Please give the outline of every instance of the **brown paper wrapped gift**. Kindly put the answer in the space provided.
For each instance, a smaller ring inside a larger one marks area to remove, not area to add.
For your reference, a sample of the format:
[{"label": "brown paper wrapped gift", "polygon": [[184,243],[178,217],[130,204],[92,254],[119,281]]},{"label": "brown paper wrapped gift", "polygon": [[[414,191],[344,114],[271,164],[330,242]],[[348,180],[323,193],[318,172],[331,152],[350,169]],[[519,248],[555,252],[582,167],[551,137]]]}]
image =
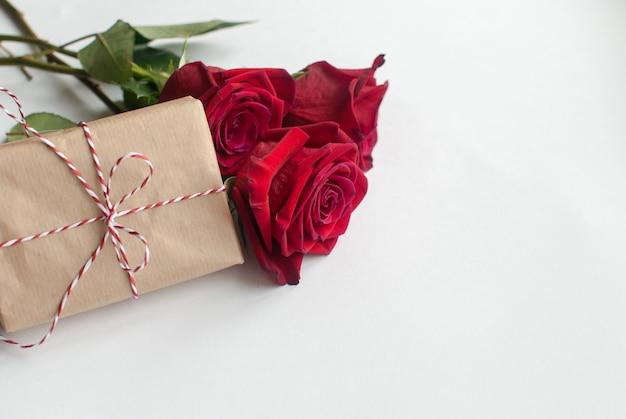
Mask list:
[{"label": "brown paper wrapped gift", "polygon": [[[88,123],[106,179],[110,169],[120,157],[130,152],[142,153],[153,163],[154,173],[149,183],[120,206],[121,211],[203,191],[223,185],[202,105],[195,99],[185,98],[113,116]],[[240,246],[228,206],[226,193],[222,192],[118,217],[117,222],[140,233],[149,242],[150,258],[146,268],[134,274],[139,295],[232,266],[243,262]],[[0,242],[36,234],[103,214],[62,160],[37,138],[0,145],[0,180],[2,195],[0,202]],[[14,331],[53,320],[62,297],[70,283],[98,245],[107,230],[104,222],[96,222],[70,230],[0,249],[0,324],[5,331]],[[69,297],[62,315],[69,315],[132,297],[127,273],[120,268],[115,251],[109,240]],[[46,135],[73,162],[96,192],[101,195],[96,170],[82,129],[78,127]],[[148,173],[146,163],[130,158],[122,163],[112,179],[111,198],[116,201],[141,183]],[[142,260],[144,248],[136,237],[121,233],[131,266],[138,265]]]}]

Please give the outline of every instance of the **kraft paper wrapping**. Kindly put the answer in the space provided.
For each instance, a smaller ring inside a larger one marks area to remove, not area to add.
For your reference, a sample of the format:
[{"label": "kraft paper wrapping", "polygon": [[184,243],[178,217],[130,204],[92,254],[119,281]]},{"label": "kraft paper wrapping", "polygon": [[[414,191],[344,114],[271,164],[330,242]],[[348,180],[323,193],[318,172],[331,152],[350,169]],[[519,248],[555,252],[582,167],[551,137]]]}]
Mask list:
[{"label": "kraft paper wrapping", "polygon": [[[119,210],[130,209],[218,187],[222,182],[203,107],[194,98],[185,98],[113,116],[89,123],[105,177],[118,158],[129,152],[138,152],[148,157],[154,166],[154,173],[148,185],[121,205]],[[149,243],[150,259],[146,268],[135,274],[139,295],[217,271],[243,262],[239,241],[228,206],[226,193],[222,192],[119,217],[116,221],[141,233]],[[0,145],[0,242],[50,230],[103,214],[66,165],[46,146],[36,138]],[[69,284],[96,248],[107,229],[102,221],[0,250],[0,326],[9,332],[51,321]],[[132,297],[128,276],[120,267],[110,240],[68,299],[63,316],[106,305]],[[92,187],[102,197],[94,165],[81,127],[45,135],[74,162]],[[111,196],[114,202],[137,186],[148,174],[147,165],[131,158],[123,163],[112,179]],[[142,262],[143,248],[139,240],[121,233],[132,267]]]}]

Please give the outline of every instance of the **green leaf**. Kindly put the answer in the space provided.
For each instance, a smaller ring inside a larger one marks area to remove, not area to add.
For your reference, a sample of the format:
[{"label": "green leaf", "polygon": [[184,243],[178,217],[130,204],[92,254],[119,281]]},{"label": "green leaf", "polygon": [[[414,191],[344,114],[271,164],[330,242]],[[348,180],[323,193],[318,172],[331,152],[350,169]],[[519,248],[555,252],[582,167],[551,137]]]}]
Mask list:
[{"label": "green leaf", "polygon": [[[76,123],[64,117],[55,114],[44,112],[30,114],[26,118],[26,123],[42,134],[44,134],[62,129],[71,128],[76,126]],[[27,138],[25,134],[24,129],[20,124],[16,124],[7,134],[7,140],[9,142]]]},{"label": "green leaf", "polygon": [[96,35],[96,39],[87,46],[79,51],[78,55],[83,68],[95,79],[109,83],[122,83],[128,80],[131,76],[131,64],[135,42],[135,31],[128,23],[118,20],[113,26],[106,31]]},{"label": "green leaf", "polygon": [[138,98],[149,97],[158,97],[158,91],[155,87],[154,84],[146,81],[139,81],[135,79],[132,79],[127,82],[121,85],[123,89],[134,93]]},{"label": "green leaf", "polygon": [[211,21],[172,25],[152,26],[139,26],[133,27],[137,34],[136,44],[144,44],[156,39],[173,38],[184,38],[203,34],[217,30],[248,23],[247,21],[237,22],[233,22],[218,20],[211,20]]},{"label": "green leaf", "polygon": [[121,86],[123,90],[123,99],[127,109],[135,109],[156,104],[158,101],[159,91],[154,82],[147,80],[138,80],[133,78]]},{"label": "green leaf", "polygon": [[155,87],[158,92],[160,92],[174,70],[172,65],[168,71],[156,71],[149,67],[145,68],[139,66],[132,62],[132,67],[133,77],[130,81],[134,80],[145,81],[152,83]]},{"label": "green leaf", "polygon": [[130,110],[137,109],[153,105],[158,103],[158,96],[151,95],[147,94],[150,88],[146,86],[144,91],[142,87],[136,88],[138,89],[123,88],[123,98],[125,106]]},{"label": "green leaf", "polygon": [[143,44],[135,46],[133,62],[139,66],[139,67],[152,69],[154,71],[165,72],[169,72],[170,68],[177,66],[181,59],[178,55],[165,50],[153,48]]},{"label": "green leaf", "polygon": [[[188,38],[186,38],[183,45],[183,48],[177,68],[180,68],[184,66],[188,62],[187,58],[188,44]],[[171,73],[173,73],[174,69],[172,69]]]}]

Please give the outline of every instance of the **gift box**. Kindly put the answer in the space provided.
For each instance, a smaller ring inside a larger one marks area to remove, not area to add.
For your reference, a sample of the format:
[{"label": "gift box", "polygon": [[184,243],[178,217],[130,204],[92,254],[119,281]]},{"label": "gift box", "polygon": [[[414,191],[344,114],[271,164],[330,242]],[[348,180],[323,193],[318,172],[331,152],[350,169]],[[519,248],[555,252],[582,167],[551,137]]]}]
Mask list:
[{"label": "gift box", "polygon": [[[203,107],[195,98],[184,98],[109,117],[88,123],[100,166],[107,179],[111,167],[119,165],[110,180],[109,198],[113,203],[121,201],[115,219],[122,245],[122,259],[109,239],[92,261],[93,254],[109,230],[102,211],[75,175],[51,148],[36,137],[0,145],[0,181],[2,185],[0,204],[0,243],[34,235],[72,225],[76,227],[0,249],[0,326],[9,332],[52,321],[71,282],[87,264],[88,270],[68,295],[61,316],[66,316],[127,299],[133,295],[127,271],[123,267],[127,256],[126,268],[149,262],[133,275],[139,295],[211,273],[243,262],[239,240],[228,205],[227,192],[213,193],[176,201],[177,197],[188,197],[223,185]],[[101,200],[105,201],[93,157],[83,129],[78,127],[45,135],[76,167]],[[150,163],[154,171],[148,183],[127,199],[122,198],[143,183],[150,171]],[[144,158],[118,159],[128,153],[140,153]],[[143,207],[150,207],[136,212],[122,212]],[[168,201],[174,201],[165,205],[149,206]],[[80,223],[95,218],[96,222]]]}]

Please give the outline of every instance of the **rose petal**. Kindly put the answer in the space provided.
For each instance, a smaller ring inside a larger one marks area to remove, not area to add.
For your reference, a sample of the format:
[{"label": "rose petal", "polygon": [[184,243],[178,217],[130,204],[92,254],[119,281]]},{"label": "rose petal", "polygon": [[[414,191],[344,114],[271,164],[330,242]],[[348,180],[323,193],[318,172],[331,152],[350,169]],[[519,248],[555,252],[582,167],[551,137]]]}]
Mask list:
[{"label": "rose petal", "polygon": [[246,204],[246,198],[239,188],[232,189],[232,196],[246,232],[246,236],[251,244],[257,260],[263,270],[275,276],[277,283],[281,285],[289,284],[294,285],[299,284],[300,274],[300,270],[303,258],[302,253],[295,253],[289,256],[284,256],[276,249],[266,247],[258,238],[262,236],[253,216]]}]

